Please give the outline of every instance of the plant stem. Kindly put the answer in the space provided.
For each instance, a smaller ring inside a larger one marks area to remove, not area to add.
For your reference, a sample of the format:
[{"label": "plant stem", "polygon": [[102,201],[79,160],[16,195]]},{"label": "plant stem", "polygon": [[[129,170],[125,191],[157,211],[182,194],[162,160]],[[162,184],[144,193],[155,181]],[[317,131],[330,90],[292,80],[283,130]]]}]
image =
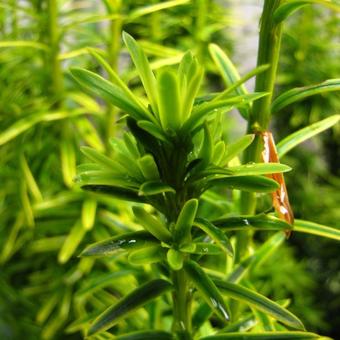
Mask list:
[{"label": "plant stem", "polygon": [[[117,18],[110,21],[109,30],[110,28],[108,46],[107,44],[108,59],[109,63],[113,70],[117,72],[119,59],[119,54],[121,47],[122,18]],[[116,119],[117,109],[111,105],[108,108],[106,126],[106,141],[109,141],[114,136],[115,132],[115,123]],[[121,1],[112,1],[110,8],[110,14],[115,14],[119,15],[121,12]],[[110,147],[107,148],[110,150]]]},{"label": "plant stem", "polygon": [[172,278],[174,287],[173,298],[173,332],[177,334],[180,339],[187,340],[192,339],[191,334],[192,325],[191,324],[191,298],[190,293],[188,289],[188,283],[185,272],[182,268],[181,270],[172,272]]},{"label": "plant stem", "polygon": [[[261,20],[260,34],[257,64],[258,66],[266,64],[270,64],[270,68],[256,77],[255,92],[268,92],[268,95],[254,102],[252,111],[248,121],[248,133],[256,133],[267,130],[269,126],[271,115],[271,106],[275,83],[279,57],[280,49],[282,25],[278,25],[274,22],[273,17],[274,12],[282,2],[282,0],[265,0]],[[244,158],[245,163],[252,162],[259,162],[263,145],[260,136],[256,136],[254,141],[245,153]],[[241,196],[241,213],[246,214],[254,214],[256,209],[256,197],[254,193],[249,193],[243,192]],[[242,256],[246,254],[251,235],[249,232],[240,232],[238,234],[235,261],[239,262]]]}]

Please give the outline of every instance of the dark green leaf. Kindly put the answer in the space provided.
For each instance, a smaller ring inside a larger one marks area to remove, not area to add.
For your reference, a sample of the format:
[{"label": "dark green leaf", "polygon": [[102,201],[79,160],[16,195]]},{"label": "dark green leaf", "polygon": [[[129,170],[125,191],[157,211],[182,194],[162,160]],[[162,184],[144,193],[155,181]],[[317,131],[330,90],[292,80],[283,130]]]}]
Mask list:
[{"label": "dark green leaf", "polygon": [[190,261],[184,262],[184,269],[187,274],[195,286],[202,295],[213,311],[215,311],[219,317],[223,320],[229,320],[230,316],[229,310],[222,297],[221,294],[217,288],[214,283],[209,277],[196,262]]},{"label": "dark green leaf", "polygon": [[141,248],[153,246],[159,244],[159,241],[155,238],[148,232],[144,231],[139,231],[116,236],[107,240],[95,243],[86,247],[80,256],[110,256],[114,254],[118,251],[128,251]]},{"label": "dark green leaf", "polygon": [[271,254],[276,251],[279,246],[284,242],[285,238],[285,234],[282,232],[277,232],[265,242],[252,254],[241,261],[233,270],[228,277],[228,282],[235,283],[239,282],[248,272],[270,257]]},{"label": "dark green leaf", "polygon": [[226,231],[237,230],[245,230],[249,229],[258,230],[291,230],[293,227],[286,222],[273,216],[264,214],[260,214],[253,216],[236,216],[224,218],[213,221],[214,225],[220,228],[224,228]]},{"label": "dark green leaf", "polygon": [[174,340],[174,338],[172,334],[164,331],[150,330],[148,331],[142,331],[129,333],[117,336],[115,339],[120,340]]},{"label": "dark green leaf", "polygon": [[211,179],[208,183],[208,187],[213,186],[224,186],[231,189],[246,191],[251,192],[256,192],[269,193],[274,191],[278,189],[279,185],[276,181],[266,177],[262,176],[243,176],[241,177],[228,177],[216,179]]},{"label": "dark green leaf", "polygon": [[202,218],[197,218],[194,223],[194,225],[202,230],[213,240],[227,253],[232,256],[233,256],[234,252],[231,244],[230,241],[220,228],[218,228],[213,224],[207,220]]},{"label": "dark green leaf", "polygon": [[297,317],[287,310],[264,296],[260,294],[242,286],[228,282],[226,282],[219,280],[215,280],[217,287],[225,294],[231,298],[241,301],[269,315],[287,325],[293,328],[304,330],[304,327],[302,323]]},{"label": "dark green leaf", "polygon": [[234,340],[309,340],[321,338],[317,334],[305,332],[273,332],[251,333],[246,333],[238,332],[236,333],[230,333],[214,335],[201,338],[200,340],[229,340],[227,339]]},{"label": "dark green leaf", "polygon": [[150,301],[156,298],[172,288],[172,285],[167,281],[161,279],[157,279],[148,282],[137,288],[119,301],[118,303],[104,311],[93,323],[90,328],[88,335],[92,335],[96,333],[104,331],[110,328],[116,324],[119,320],[125,317],[136,309],[141,307]]}]

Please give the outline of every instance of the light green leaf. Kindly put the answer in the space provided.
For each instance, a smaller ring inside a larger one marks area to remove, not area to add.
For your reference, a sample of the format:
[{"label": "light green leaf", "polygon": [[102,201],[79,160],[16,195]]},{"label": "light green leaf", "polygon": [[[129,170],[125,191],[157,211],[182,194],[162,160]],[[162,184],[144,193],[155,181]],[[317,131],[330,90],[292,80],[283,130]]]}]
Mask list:
[{"label": "light green leaf", "polygon": [[129,263],[133,264],[134,265],[146,265],[159,262],[164,260],[165,258],[165,253],[163,248],[159,246],[152,246],[154,247],[149,247],[140,249],[133,251],[129,254],[128,259]]},{"label": "light green leaf", "polygon": [[146,179],[150,181],[154,180],[158,180],[160,177],[157,165],[154,159],[154,158],[151,154],[147,154],[137,160],[137,162],[143,175]]},{"label": "light green leaf", "polygon": [[27,185],[27,187],[32,196],[36,202],[40,202],[43,200],[42,195],[36,181],[35,180],[27,162],[25,156],[21,153],[20,159],[20,163]]},{"label": "light green leaf", "polygon": [[212,223],[205,219],[201,218],[197,218],[194,222],[194,225],[202,230],[213,240],[227,253],[232,257],[234,253],[233,248],[229,240],[222,230],[217,227]]},{"label": "light green leaf", "polygon": [[32,48],[40,50],[47,51],[49,50],[49,46],[35,41],[21,40],[16,40],[14,41],[1,41],[0,44],[0,48],[14,47],[17,48]]},{"label": "light green leaf", "polygon": [[74,145],[70,139],[69,138],[68,134],[64,133],[60,143],[61,164],[63,177],[65,185],[71,189],[74,185],[74,180],[76,176],[76,157]]},{"label": "light green leaf", "polygon": [[215,280],[217,287],[221,290],[222,294],[225,294],[231,298],[235,299],[250,305],[250,306],[259,310],[269,315],[287,325],[293,328],[304,330],[304,327],[302,323],[297,317],[287,310],[264,296],[260,294],[242,286],[235,284],[218,280]]},{"label": "light green leaf", "polygon": [[304,128],[293,133],[282,140],[277,144],[277,153],[280,158],[283,156],[296,146],[310,138],[320,133],[338,123],[340,119],[340,115],[337,114],[310,125]]},{"label": "light green leaf", "polygon": [[255,135],[254,134],[250,134],[242,137],[235,142],[231,144],[226,146],[226,152],[222,160],[223,165],[225,165],[226,164],[236,156],[242,152],[251,144],[254,139]]},{"label": "light green leaf", "polygon": [[95,221],[96,214],[97,208],[97,201],[92,198],[88,198],[84,200],[82,207],[82,212],[81,217],[82,225],[85,230],[90,230],[93,228]]},{"label": "light green leaf", "polygon": [[182,253],[180,251],[171,248],[171,249],[168,250],[167,255],[167,260],[171,268],[176,271],[182,269],[183,265],[184,258]]},{"label": "light green leaf", "polygon": [[127,22],[130,22],[145,15],[159,11],[170,8],[182,5],[188,4],[191,0],[174,0],[170,1],[166,1],[159,3],[142,7],[138,8],[130,12],[127,18],[126,17]]},{"label": "light green leaf", "polygon": [[100,151],[104,151],[105,149],[104,145],[96,129],[87,118],[79,118],[74,121],[74,123],[80,135],[88,145]]},{"label": "light green leaf", "polygon": [[[209,44],[209,51],[211,56],[218,68],[228,88],[241,79],[236,68],[232,62],[229,58],[220,47],[214,44]],[[239,95],[247,95],[248,93],[243,83],[238,86],[234,88],[234,92]],[[243,109],[242,107],[240,110],[241,115],[246,119],[247,119],[249,112],[250,106],[248,102]]]},{"label": "light green leaf", "polygon": [[191,228],[193,224],[196,214],[198,206],[198,199],[189,199],[184,205],[177,219],[175,227],[175,240],[178,244],[191,243]]},{"label": "light green leaf", "polygon": [[140,128],[144,130],[150,134],[154,137],[166,143],[170,143],[169,142],[165,133],[159,126],[149,121],[143,120],[137,123]]},{"label": "light green leaf", "polygon": [[58,262],[62,264],[66,263],[69,260],[76,250],[86,233],[86,231],[82,226],[82,224],[79,219],[72,228],[65,241],[58,255]]},{"label": "light green leaf", "polygon": [[156,238],[153,237],[149,232],[143,231],[138,231],[116,236],[112,238],[89,245],[85,249],[79,256],[110,256],[114,255],[117,251],[127,251],[153,246],[159,244]]},{"label": "light green leaf", "polygon": [[161,194],[165,193],[166,192],[176,193],[175,189],[174,189],[168,185],[167,185],[160,181],[149,181],[142,184],[139,189],[139,195],[146,196]]},{"label": "light green leaf", "polygon": [[0,133],[0,145],[2,145],[13,139],[19,135],[23,132],[29,129],[36,124],[42,121],[43,119],[43,114],[38,113],[40,114],[35,114],[18,120],[5,130]]},{"label": "light green leaf", "polygon": [[299,9],[307,5],[316,4],[320,4],[325,6],[331,9],[335,10],[339,12],[340,10],[340,6],[334,2],[329,0],[292,0],[284,2],[275,10],[273,18],[277,25],[278,24],[284,20],[293,13]]},{"label": "light green leaf", "polygon": [[248,80],[257,75],[267,70],[270,66],[271,65],[265,64],[263,65],[258,66],[249,72],[222,92],[217,95],[213,100],[221,100],[227,98],[230,94],[233,91]]},{"label": "light green leaf", "polygon": [[123,270],[121,271],[117,271],[110,273],[100,274],[96,273],[96,275],[92,277],[87,277],[80,289],[78,289],[75,295],[76,298],[80,298],[86,296],[88,296],[101,289],[115,284],[115,281],[119,280],[119,279],[134,275],[132,270]]},{"label": "light green leaf", "polygon": [[340,230],[312,222],[297,219],[294,223],[293,231],[306,233],[322,237],[330,238],[335,240],[340,241]]},{"label": "light green leaf", "polygon": [[159,105],[159,115],[160,121],[164,131],[167,132],[170,130],[177,131],[181,127],[182,121],[181,103],[179,91],[179,84],[177,76],[175,73],[169,70],[164,70],[160,72],[157,78],[158,99]]},{"label": "light green leaf", "polygon": [[234,176],[241,176],[262,175],[276,173],[285,172],[289,171],[292,169],[288,166],[280,163],[255,163],[253,164],[246,164],[238,166],[230,167],[227,168],[227,171],[231,171],[233,177]]},{"label": "light green leaf", "polygon": [[272,112],[275,113],[281,110],[288,105],[313,95],[318,94],[334,91],[340,91],[340,79],[330,79],[321,83],[309,86],[297,88],[294,88],[285,92],[277,97],[272,104]]},{"label": "light green leaf", "polygon": [[138,72],[154,113],[157,117],[158,113],[157,94],[157,86],[155,77],[151,69],[146,56],[143,51],[137,43],[132,36],[125,32],[123,32],[123,39],[125,44],[129,51],[136,68]]},{"label": "light green leaf", "polygon": [[218,255],[223,254],[221,247],[211,243],[203,242],[194,242],[196,243],[192,243],[193,247],[184,247],[186,246],[180,247],[180,251],[185,252],[190,254],[205,255]]},{"label": "light green leaf", "polygon": [[92,335],[101,332],[105,331],[113,326],[123,318],[128,315],[136,309],[141,307],[171,289],[172,285],[167,281],[161,279],[157,279],[148,282],[137,288],[119,301],[118,303],[104,311],[97,319],[95,319],[89,330],[88,335]]},{"label": "light green leaf", "polygon": [[307,340],[318,339],[321,337],[317,334],[306,332],[270,332],[252,333],[248,333],[239,332],[235,333],[230,333],[214,335],[201,338],[201,340],[229,340],[227,339],[234,340]]},{"label": "light green leaf", "polygon": [[71,69],[71,73],[75,80],[85,89],[89,91],[93,94],[98,96],[106,100],[110,103],[127,113],[133,118],[137,120],[140,119],[150,119],[151,115],[144,110],[137,104],[129,99],[125,91],[124,91],[119,87],[98,75],[90,71],[84,69],[76,68]]},{"label": "light green leaf", "polygon": [[230,314],[227,306],[224,301],[222,296],[215,284],[196,262],[192,261],[188,261],[184,263],[184,270],[195,286],[212,309],[214,311],[215,311],[220,318],[225,321],[228,321],[230,317]]},{"label": "light green leaf", "polygon": [[92,148],[84,146],[83,145],[80,149],[83,154],[89,159],[94,162],[99,164],[105,168],[112,171],[116,171],[118,173],[125,173],[125,171],[123,167],[118,164],[114,160],[103,154]]},{"label": "light green leaf", "polygon": [[144,210],[143,208],[139,207],[133,207],[133,211],[136,217],[138,223],[143,226],[146,230],[158,239],[166,243],[170,243],[172,239],[172,236],[169,231],[166,227],[161,221]]},{"label": "light green leaf", "polygon": [[202,66],[201,68],[197,60],[189,50],[183,57],[180,63],[178,70],[179,85],[182,102],[182,113],[183,121],[185,121],[190,117],[196,96],[201,84],[204,72]]},{"label": "light green leaf", "polygon": [[234,106],[243,106],[251,102],[268,95],[267,93],[252,93],[246,95],[236,96],[221,100],[214,100],[195,106],[191,116],[183,125],[182,130],[183,132],[195,130],[198,127],[206,120],[209,115],[216,113],[216,109],[221,109],[225,112],[231,111]]},{"label": "light green leaf", "polygon": [[107,72],[109,75],[111,80],[125,93],[126,97],[136,105],[136,107],[139,107],[141,111],[143,111],[147,117],[153,118],[152,116],[145,107],[122,80],[109,64],[109,63],[105,61],[103,57],[99,54],[92,48],[89,49],[89,50],[91,54],[103,67]]}]

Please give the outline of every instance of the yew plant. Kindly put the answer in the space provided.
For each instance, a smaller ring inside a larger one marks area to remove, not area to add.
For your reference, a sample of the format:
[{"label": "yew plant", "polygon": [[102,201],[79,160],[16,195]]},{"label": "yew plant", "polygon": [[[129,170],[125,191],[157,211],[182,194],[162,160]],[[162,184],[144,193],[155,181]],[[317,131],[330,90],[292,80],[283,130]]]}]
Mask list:
[{"label": "yew plant", "polygon": [[[210,53],[228,86],[223,92],[198,95],[205,71],[190,51],[185,54],[177,67],[165,67],[154,73],[142,49],[132,36],[123,32],[123,39],[145,90],[145,97],[135,95],[110,66],[99,55],[93,54],[110,75],[110,81],[88,70],[77,68],[71,70],[72,76],[87,91],[107,101],[123,112],[121,119],[127,127],[122,136],[110,139],[111,153],[106,155],[88,147],[81,148],[89,162],[78,166],[77,181],[83,189],[108,195],[130,202],[138,229],[90,245],[81,253],[82,257],[106,257],[110,262],[125,259],[127,268],[141,267],[144,271],[139,285],[107,309],[96,311],[86,329],[86,336],[96,338],[111,338],[113,333],[119,339],[313,339],[319,335],[307,332],[299,318],[286,308],[289,301],[273,301],[255,291],[252,282],[247,279],[247,274],[272,254],[282,243],[290,232],[305,232],[340,240],[339,230],[309,222],[283,218],[278,207],[276,216],[271,209],[256,211],[257,196],[284,190],[283,176],[273,176],[290,170],[290,167],[277,161],[277,156],[281,157],[296,145],[335,124],[340,118],[336,115],[297,132],[281,141],[275,151],[276,161],[262,162],[261,157],[264,146],[264,136],[268,131],[271,113],[313,94],[339,89],[339,81],[334,79],[308,88],[290,90],[273,99],[283,20],[306,1],[290,2],[275,0],[265,2],[262,15],[257,68],[241,78],[229,59],[217,45],[210,45]],[[224,114],[236,107],[248,123],[248,134],[227,145],[223,136],[223,125],[229,123]],[[254,231],[269,233],[270,237],[260,246],[254,249],[252,241]],[[248,93],[243,82],[256,75],[255,93]],[[230,190],[232,194],[231,209],[223,209]],[[240,166],[238,157],[243,153],[243,162]],[[135,315],[141,318],[142,322],[134,320]],[[139,312],[145,308],[147,314]]]}]

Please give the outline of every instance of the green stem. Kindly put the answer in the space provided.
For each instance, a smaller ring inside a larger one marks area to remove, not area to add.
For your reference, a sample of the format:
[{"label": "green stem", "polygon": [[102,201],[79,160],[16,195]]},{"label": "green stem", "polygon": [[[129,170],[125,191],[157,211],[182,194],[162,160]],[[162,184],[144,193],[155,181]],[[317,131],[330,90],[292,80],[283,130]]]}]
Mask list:
[{"label": "green stem", "polygon": [[204,0],[196,0],[195,4],[196,10],[196,16],[194,33],[195,43],[197,51],[196,55],[200,62],[203,63],[204,59],[204,49],[205,43],[204,43],[202,35],[207,23],[206,23],[208,12],[208,1]]},{"label": "green stem", "polygon": [[[283,0],[265,0],[261,20],[259,46],[257,62],[258,66],[266,64],[270,64],[270,68],[256,77],[255,92],[267,92],[270,94],[254,102],[252,111],[248,121],[248,133],[256,133],[267,130],[269,126],[271,115],[271,106],[274,90],[280,50],[282,24],[277,25],[273,20],[273,14]],[[244,158],[245,163],[252,162],[256,162],[260,161],[261,153],[263,145],[260,136],[256,136],[255,140],[245,153]],[[241,196],[241,213],[246,214],[254,214],[256,209],[256,194],[243,192]],[[250,232],[239,232],[237,240],[236,255],[235,257],[237,262],[245,255],[251,236]]]},{"label": "green stem", "polygon": [[173,296],[173,332],[177,334],[179,339],[188,340],[192,339],[191,332],[192,332],[191,317],[191,295],[188,288],[188,283],[186,275],[183,269],[172,272],[172,278],[174,287]]},{"label": "green stem", "polygon": [[[107,47],[108,57],[108,61],[113,70],[117,72],[118,68],[119,57],[119,53],[121,48],[121,41],[122,25],[123,23],[121,18],[118,18],[111,21],[110,26],[109,39]],[[109,139],[115,135],[115,124],[117,112],[117,109],[111,105],[108,108],[106,124],[106,140],[109,144]],[[120,14],[121,10],[121,1],[114,1],[111,3],[110,14]]]}]

